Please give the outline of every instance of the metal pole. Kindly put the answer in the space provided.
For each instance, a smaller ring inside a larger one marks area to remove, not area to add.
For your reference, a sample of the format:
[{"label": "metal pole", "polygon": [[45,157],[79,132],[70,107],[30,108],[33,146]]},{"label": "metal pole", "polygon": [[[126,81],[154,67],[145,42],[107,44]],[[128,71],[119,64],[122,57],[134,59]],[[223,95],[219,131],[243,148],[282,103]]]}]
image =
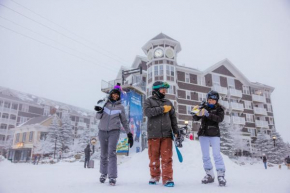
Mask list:
[{"label": "metal pole", "polygon": [[54,158],[55,160],[56,147],[57,136],[56,135],[55,144],[54,154]]}]

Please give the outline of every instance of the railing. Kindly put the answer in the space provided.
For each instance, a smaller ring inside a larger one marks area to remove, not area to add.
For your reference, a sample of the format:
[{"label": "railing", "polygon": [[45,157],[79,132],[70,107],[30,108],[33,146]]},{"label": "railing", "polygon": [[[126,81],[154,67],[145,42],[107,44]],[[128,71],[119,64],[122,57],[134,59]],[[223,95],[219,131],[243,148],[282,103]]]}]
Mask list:
[{"label": "railing", "polygon": [[255,120],[256,127],[269,128],[269,125],[267,121],[259,120]]},{"label": "railing", "polygon": [[266,116],[267,114],[267,112],[265,108],[262,108],[254,107],[254,112],[255,114],[264,115]]},{"label": "railing", "polygon": [[244,110],[244,108],[243,104],[239,103],[231,102],[231,107],[233,110],[237,110],[242,111]]},{"label": "railing", "polygon": [[86,128],[87,126],[87,124],[83,122],[78,122],[77,126],[83,127]]},{"label": "railing", "polygon": [[259,102],[266,103],[266,99],[265,96],[258,95],[252,94],[252,100],[256,102]]},{"label": "railing", "polygon": [[2,135],[6,135],[6,129],[0,129],[0,134]]},{"label": "railing", "polygon": [[13,120],[9,119],[1,118],[0,121],[0,123],[4,123],[7,124],[12,123]]},{"label": "railing", "polygon": [[213,90],[218,92],[218,93],[227,95],[227,90],[228,92],[227,88],[216,85],[215,84],[212,88]]},{"label": "railing", "polygon": [[232,117],[233,121],[234,124],[238,124],[245,125],[245,118],[244,117],[240,117],[234,116]]},{"label": "railing", "polygon": [[229,107],[229,102],[227,101],[219,100],[219,103],[223,106],[228,109]]},{"label": "railing", "polygon": [[230,92],[229,92],[231,96],[233,96],[237,97],[242,98],[242,91],[231,88],[230,87]]}]

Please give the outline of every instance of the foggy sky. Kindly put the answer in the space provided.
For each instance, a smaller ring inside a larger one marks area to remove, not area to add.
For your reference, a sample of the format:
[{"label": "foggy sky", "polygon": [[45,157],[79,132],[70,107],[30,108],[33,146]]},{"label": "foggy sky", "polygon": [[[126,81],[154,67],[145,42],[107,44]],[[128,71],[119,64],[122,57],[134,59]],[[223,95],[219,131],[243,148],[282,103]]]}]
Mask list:
[{"label": "foggy sky", "polygon": [[277,130],[285,140],[290,142],[290,138],[288,122],[288,110],[290,59],[290,1],[251,0],[237,1],[222,0],[208,1],[174,1],[170,0],[158,1],[145,1],[125,0],[121,1],[73,0],[0,0],[0,45],[0,85],[32,94],[92,110],[94,105],[99,98],[105,95],[100,92],[101,80],[111,80],[115,78],[121,65],[131,66],[136,55],[144,56],[141,47],[153,37],[162,32],[180,42],[182,49],[177,58],[178,64],[204,70],[227,57],[251,82],[258,82],[275,87],[272,97],[272,101]]}]

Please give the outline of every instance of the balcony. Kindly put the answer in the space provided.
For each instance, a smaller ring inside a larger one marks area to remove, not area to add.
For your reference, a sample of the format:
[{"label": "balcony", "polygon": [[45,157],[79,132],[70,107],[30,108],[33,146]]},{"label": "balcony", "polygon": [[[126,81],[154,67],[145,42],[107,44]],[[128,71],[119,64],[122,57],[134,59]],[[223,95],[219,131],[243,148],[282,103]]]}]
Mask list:
[{"label": "balcony", "polygon": [[8,124],[10,123],[14,124],[12,123],[14,120],[4,118],[0,118],[0,123]]},{"label": "balcony", "polygon": [[269,128],[269,125],[267,121],[259,120],[255,120],[256,127],[267,128]]},{"label": "balcony", "polygon": [[234,110],[240,111],[244,111],[244,107],[243,104],[234,102],[231,102],[231,109]]},{"label": "balcony", "polygon": [[6,135],[6,129],[0,129],[0,135]]},{"label": "balcony", "polygon": [[267,112],[265,108],[262,108],[254,107],[254,112],[255,114],[267,116]]},{"label": "balcony", "polygon": [[213,90],[219,92],[217,93],[227,95],[227,90],[228,92],[227,88],[216,85],[215,84],[212,88]]},{"label": "balcony", "polygon": [[224,107],[227,109],[229,109],[229,102],[227,101],[219,100],[219,103]]},{"label": "balcony", "polygon": [[230,116],[226,115],[224,117],[224,122],[226,123],[230,123],[231,121],[230,120]]},{"label": "balcony", "polygon": [[252,94],[252,99],[255,103],[256,102],[266,103],[266,99],[265,96],[258,95]]},{"label": "balcony", "polygon": [[229,92],[231,96],[235,97],[242,98],[242,91],[231,88],[228,90],[231,92]]},{"label": "balcony", "polygon": [[245,125],[245,119],[246,118],[242,117],[233,116],[232,119],[233,119],[233,123],[236,124]]}]

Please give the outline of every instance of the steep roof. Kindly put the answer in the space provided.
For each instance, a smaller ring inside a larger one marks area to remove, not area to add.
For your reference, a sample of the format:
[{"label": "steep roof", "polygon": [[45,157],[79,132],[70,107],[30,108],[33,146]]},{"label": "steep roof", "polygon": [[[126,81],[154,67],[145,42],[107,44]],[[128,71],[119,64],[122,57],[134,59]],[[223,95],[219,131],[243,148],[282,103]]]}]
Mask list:
[{"label": "steep roof", "polygon": [[28,125],[39,124],[43,122],[52,116],[38,116],[40,117],[36,117],[29,120],[21,125],[21,126]]},{"label": "steep roof", "polygon": [[172,38],[162,33],[159,34],[150,40],[166,39],[167,39],[175,41],[177,41]]}]

